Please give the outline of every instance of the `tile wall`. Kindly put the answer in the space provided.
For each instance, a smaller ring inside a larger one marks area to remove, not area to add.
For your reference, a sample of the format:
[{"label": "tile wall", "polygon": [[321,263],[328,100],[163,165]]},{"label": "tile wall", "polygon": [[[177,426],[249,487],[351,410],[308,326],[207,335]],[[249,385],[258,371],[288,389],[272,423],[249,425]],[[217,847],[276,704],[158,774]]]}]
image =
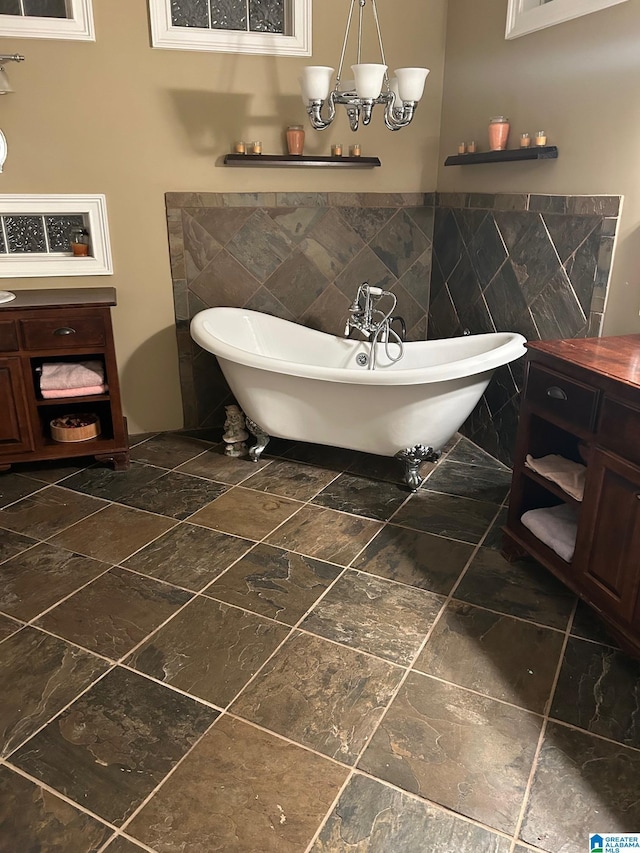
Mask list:
[{"label": "tile wall", "polygon": [[214,357],[190,341],[189,320],[201,309],[218,306],[244,307],[272,314],[329,333],[342,334],[350,305],[362,281],[393,291],[398,299],[397,313],[405,318],[408,341],[426,338],[435,194],[267,193],[253,194],[167,193],[166,200],[185,428],[220,427],[224,421],[224,406],[233,401]]},{"label": "tile wall", "polygon": [[[452,337],[468,329],[472,334],[499,331],[518,331],[530,340],[599,336],[613,256],[613,248],[621,202],[620,196],[559,196],[516,194],[440,193],[437,197],[433,243],[433,257],[428,338]],[[519,394],[524,378],[524,360],[498,370],[480,404],[461,430],[480,446],[506,463],[511,465],[519,406]]]},{"label": "tile wall", "polygon": [[[342,334],[350,303],[363,280],[393,291],[398,297],[398,311],[406,320],[409,340],[449,337],[469,332],[518,331],[529,340],[599,336],[610,274],[621,196],[556,196],[521,194],[167,193],[166,200],[185,428],[222,427],[225,407],[233,399],[214,357],[194,344],[189,335],[189,320],[199,311],[212,306],[237,306],[262,311],[333,334]],[[484,397],[462,430],[473,441],[504,462],[511,465],[524,367],[522,360],[497,371]]]}]

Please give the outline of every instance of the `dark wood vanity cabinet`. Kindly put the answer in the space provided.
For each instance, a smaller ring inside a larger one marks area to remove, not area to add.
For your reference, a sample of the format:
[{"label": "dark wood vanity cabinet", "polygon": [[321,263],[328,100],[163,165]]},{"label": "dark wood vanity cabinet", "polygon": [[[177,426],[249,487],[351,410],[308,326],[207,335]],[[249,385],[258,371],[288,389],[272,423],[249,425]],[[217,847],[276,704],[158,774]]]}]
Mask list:
[{"label": "dark wood vanity cabinet", "polygon": [[[520,414],[508,519],[503,532],[503,553],[509,560],[528,554],[556,575],[599,614],[625,649],[640,657],[640,335],[605,338],[539,342],[528,344],[526,380]],[[575,508],[578,520],[575,550],[571,562],[565,561],[520,521],[526,510],[557,506],[563,502]],[[527,453],[536,458],[554,453],[587,466],[583,501],[577,501],[552,482],[525,466]]]},{"label": "dark wood vanity cabinet", "polygon": [[[0,472],[17,463],[92,455],[97,459],[110,462],[117,469],[126,468],[129,462],[128,439],[122,410],[110,312],[117,299],[113,287],[17,291],[15,300],[0,305]],[[97,395],[44,400],[39,388],[38,372],[46,362],[78,362],[98,359],[103,368],[107,392]],[[97,437],[81,442],[60,442],[51,438],[50,421],[64,414],[77,414],[85,412],[96,414],[100,420],[101,432]]]}]

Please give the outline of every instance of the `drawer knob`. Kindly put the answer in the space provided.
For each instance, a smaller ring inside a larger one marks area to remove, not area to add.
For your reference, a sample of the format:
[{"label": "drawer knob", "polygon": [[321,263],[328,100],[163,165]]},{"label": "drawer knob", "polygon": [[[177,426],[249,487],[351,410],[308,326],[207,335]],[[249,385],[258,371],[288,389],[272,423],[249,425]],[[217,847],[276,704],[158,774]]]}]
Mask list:
[{"label": "drawer knob", "polygon": [[565,391],[561,388],[557,386],[550,386],[546,392],[548,397],[557,400],[567,400],[567,395]]},{"label": "drawer knob", "polygon": [[75,334],[76,330],[70,327],[61,327],[53,331],[53,335],[58,336],[65,336]]}]

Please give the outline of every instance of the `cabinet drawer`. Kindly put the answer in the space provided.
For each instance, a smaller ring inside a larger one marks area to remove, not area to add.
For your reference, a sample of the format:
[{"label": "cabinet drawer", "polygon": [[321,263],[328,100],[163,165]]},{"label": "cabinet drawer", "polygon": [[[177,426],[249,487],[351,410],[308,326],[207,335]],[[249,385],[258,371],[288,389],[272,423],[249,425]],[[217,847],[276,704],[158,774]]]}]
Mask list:
[{"label": "cabinet drawer", "polygon": [[598,430],[598,443],[603,446],[634,463],[640,465],[640,411],[610,398],[604,397]]},{"label": "cabinet drawer", "polygon": [[18,339],[15,321],[0,321],[0,352],[14,352],[18,350]]},{"label": "cabinet drawer", "polygon": [[599,394],[598,390],[533,363],[529,366],[529,373],[527,382],[526,399],[544,412],[548,413],[569,424],[588,430],[593,428]]},{"label": "cabinet drawer", "polygon": [[106,338],[103,319],[99,316],[83,317],[75,317],[66,315],[55,318],[22,320],[21,324],[23,340],[26,348],[30,350],[68,350],[76,347],[99,346],[104,346]]}]

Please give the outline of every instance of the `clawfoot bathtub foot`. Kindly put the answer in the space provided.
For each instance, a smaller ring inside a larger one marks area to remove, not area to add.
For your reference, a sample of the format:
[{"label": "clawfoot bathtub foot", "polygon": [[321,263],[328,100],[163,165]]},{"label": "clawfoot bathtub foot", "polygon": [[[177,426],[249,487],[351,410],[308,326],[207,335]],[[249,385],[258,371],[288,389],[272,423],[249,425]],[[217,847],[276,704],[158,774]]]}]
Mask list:
[{"label": "clawfoot bathtub foot", "polygon": [[257,440],[257,443],[249,449],[249,455],[252,461],[257,462],[270,441],[270,436],[264,432],[260,426],[248,418],[246,418],[246,427]]},{"label": "clawfoot bathtub foot", "polygon": [[399,460],[403,467],[404,474],[403,481],[409,488],[413,492],[417,491],[423,481],[419,473],[420,466],[424,461],[435,462],[440,458],[440,452],[434,450],[433,448],[422,445],[416,445],[416,446],[402,450],[395,454],[395,458]]}]

